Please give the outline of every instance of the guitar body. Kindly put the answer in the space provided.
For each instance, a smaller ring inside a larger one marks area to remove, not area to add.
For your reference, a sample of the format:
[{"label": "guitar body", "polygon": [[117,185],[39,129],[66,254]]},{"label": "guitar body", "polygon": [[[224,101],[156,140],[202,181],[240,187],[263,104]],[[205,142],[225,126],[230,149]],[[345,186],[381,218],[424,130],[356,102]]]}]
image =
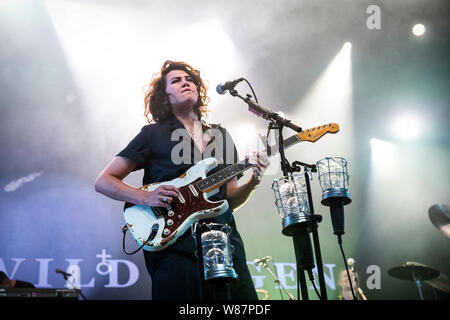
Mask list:
[{"label": "guitar body", "polygon": [[228,210],[228,202],[225,200],[215,202],[207,200],[209,197],[218,192],[217,188],[209,192],[201,192],[196,185],[197,182],[205,178],[207,173],[218,165],[216,158],[208,158],[199,162],[179,177],[170,181],[152,184],[140,188],[150,192],[162,185],[172,185],[179,189],[181,196],[173,201],[170,209],[160,208],[154,208],[146,206],[127,203],[125,205],[123,215],[128,228],[139,245],[145,244],[142,249],[149,251],[157,251],[162,250],[174,243],[194,222],[203,219],[215,217],[223,213]]}]

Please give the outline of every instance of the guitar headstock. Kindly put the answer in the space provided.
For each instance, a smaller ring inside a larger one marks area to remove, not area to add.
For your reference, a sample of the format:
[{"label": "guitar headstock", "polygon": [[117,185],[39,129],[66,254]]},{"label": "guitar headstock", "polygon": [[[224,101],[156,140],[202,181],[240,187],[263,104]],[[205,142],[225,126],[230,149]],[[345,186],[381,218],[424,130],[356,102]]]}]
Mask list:
[{"label": "guitar headstock", "polygon": [[337,133],[339,130],[339,125],[335,123],[331,123],[327,124],[305,130],[304,130],[296,135],[300,140],[314,142],[321,138],[321,137],[327,133]]}]

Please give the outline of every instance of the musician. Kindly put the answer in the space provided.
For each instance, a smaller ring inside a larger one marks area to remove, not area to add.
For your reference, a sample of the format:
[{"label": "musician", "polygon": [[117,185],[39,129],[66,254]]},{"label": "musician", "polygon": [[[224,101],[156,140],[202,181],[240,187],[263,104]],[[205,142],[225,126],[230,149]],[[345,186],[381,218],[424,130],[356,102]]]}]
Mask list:
[{"label": "musician", "polygon": [[[351,288],[350,283],[346,269],[340,271],[338,283],[340,287],[340,293],[338,296],[338,300],[354,300]],[[351,270],[348,270],[352,281],[353,287],[353,293],[355,294],[356,300],[367,300],[364,294],[360,288],[359,288],[357,283],[358,273]]]},{"label": "musician", "polygon": [[[207,88],[200,75],[200,71],[183,62],[165,61],[159,74],[155,75],[149,85],[144,98],[145,109],[144,113],[149,123],[137,135],[106,167],[97,178],[95,185],[96,191],[116,200],[154,207],[168,207],[179,195],[179,190],[174,186],[164,185],[150,192],[141,190],[125,183],[123,179],[134,170],[144,169],[143,185],[171,180],[180,176],[202,158],[214,156],[221,162],[209,175],[238,160],[238,154],[231,137],[225,128],[219,125],[206,123],[209,99],[206,94]],[[201,285],[199,270],[195,253],[195,243],[190,229],[173,244],[164,250],[154,252],[144,251],[146,266],[152,280],[152,300],[200,299]],[[229,203],[229,210],[214,219],[208,219],[204,222],[227,223],[231,228],[230,241],[234,247],[233,262],[239,281],[233,282],[230,289],[231,299],[258,299],[246,262],[246,256],[242,239],[236,227],[235,221],[232,213],[245,202],[257,187],[269,163],[266,153],[255,152],[247,158],[252,165],[252,177],[247,181],[238,185],[239,175],[219,188],[219,192],[209,199],[213,201],[226,199]],[[184,132],[189,139],[185,140],[178,132]],[[187,142],[191,146],[180,145]]]}]

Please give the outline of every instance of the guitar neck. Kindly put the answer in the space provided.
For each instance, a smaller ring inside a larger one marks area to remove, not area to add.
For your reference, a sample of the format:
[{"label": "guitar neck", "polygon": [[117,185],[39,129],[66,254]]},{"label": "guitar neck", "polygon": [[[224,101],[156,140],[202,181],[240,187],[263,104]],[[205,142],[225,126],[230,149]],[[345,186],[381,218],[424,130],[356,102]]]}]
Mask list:
[{"label": "guitar neck", "polygon": [[[298,136],[299,135],[295,135],[283,140],[283,142],[284,150],[302,141]],[[278,145],[274,145],[272,146],[268,146],[268,148],[267,152],[268,156],[272,156],[278,154],[279,152],[279,147]]]},{"label": "guitar neck", "polygon": [[[331,123],[316,127],[305,130],[290,137],[284,140],[283,139],[284,150],[302,141],[316,142],[320,138],[327,133],[335,133],[339,131],[339,125],[335,123]],[[273,146],[269,146],[267,151],[268,155],[274,155],[279,153],[279,144]]]},{"label": "guitar neck", "polygon": [[245,159],[235,164],[227,166],[227,167],[197,182],[197,186],[201,192],[208,192],[215,189],[236,176],[244,172],[251,167],[247,159]]},{"label": "guitar neck", "polygon": [[[230,165],[223,169],[197,182],[197,186],[201,192],[208,192],[222,185],[233,178],[249,169],[252,165],[246,159],[234,164]],[[308,129],[283,140],[284,150],[302,141],[307,141],[314,142],[327,133],[335,133],[339,131],[339,125],[333,123]],[[269,157],[275,155],[280,152],[278,145],[268,147],[267,153]]]}]

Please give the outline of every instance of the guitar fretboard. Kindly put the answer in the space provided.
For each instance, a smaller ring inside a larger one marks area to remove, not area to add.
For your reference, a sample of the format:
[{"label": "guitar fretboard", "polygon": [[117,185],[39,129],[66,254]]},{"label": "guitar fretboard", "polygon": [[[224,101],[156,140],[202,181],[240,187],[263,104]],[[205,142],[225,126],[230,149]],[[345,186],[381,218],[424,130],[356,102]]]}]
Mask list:
[{"label": "guitar fretboard", "polygon": [[[213,189],[218,186],[223,182],[231,179],[241,173],[242,173],[251,167],[251,164],[248,163],[248,160],[243,160],[235,164],[229,166],[203,179],[196,184],[200,191],[204,192],[209,189]],[[285,149],[299,142],[301,140],[295,135],[294,135],[284,140],[283,141]],[[273,156],[279,152],[279,149],[277,145],[273,146],[269,146],[270,150],[269,156]]]},{"label": "guitar fretboard", "polygon": [[243,160],[235,164],[229,166],[201,180],[196,184],[199,190],[203,192],[209,189],[213,189],[217,186],[221,184],[221,183],[230,179],[245,171],[252,166],[250,165],[247,160]]},{"label": "guitar fretboard", "polygon": [[[283,139],[284,149],[285,149],[299,142],[300,140],[298,136],[296,135],[294,135],[290,137],[284,140]],[[274,155],[278,153],[279,153],[279,144],[272,146],[269,147],[268,154],[270,156]]]}]

